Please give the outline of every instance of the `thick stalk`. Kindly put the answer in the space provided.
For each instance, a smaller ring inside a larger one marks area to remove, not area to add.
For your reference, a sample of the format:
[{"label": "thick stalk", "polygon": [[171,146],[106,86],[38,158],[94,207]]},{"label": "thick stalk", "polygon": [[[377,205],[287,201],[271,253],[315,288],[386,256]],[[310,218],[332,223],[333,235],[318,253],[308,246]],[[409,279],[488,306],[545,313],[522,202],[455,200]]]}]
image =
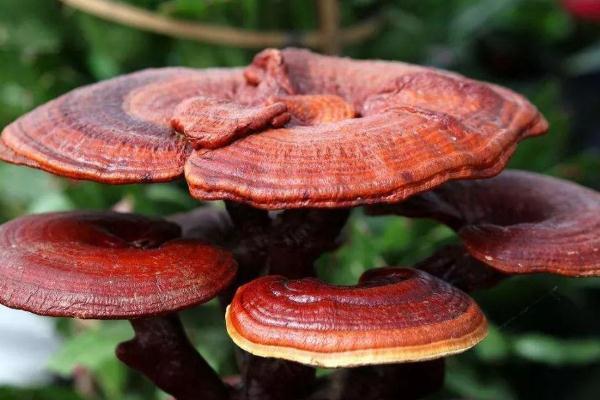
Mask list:
[{"label": "thick stalk", "polygon": [[181,322],[176,313],[167,316],[130,320],[136,336],[131,340],[121,343],[116,350],[117,357],[128,366],[142,373],[158,387],[173,396],[178,400],[225,400],[229,398],[228,389],[216,373],[206,362],[195,349],[186,335]]},{"label": "thick stalk", "polygon": [[293,279],[314,276],[314,263],[323,253],[335,249],[338,244],[337,240],[343,227],[347,221],[350,210],[344,209],[323,210],[319,209],[302,209],[284,211],[274,220],[270,240],[268,263],[268,274],[281,275]]},{"label": "thick stalk", "polygon": [[[336,247],[338,236],[348,217],[348,210],[286,210],[271,220],[267,212],[234,203],[227,203],[227,208],[240,236],[234,251],[240,267],[240,277],[237,283],[238,286],[262,274],[277,274],[292,278],[300,278],[314,275],[314,263],[321,254]],[[315,382],[315,368],[283,360],[256,357],[244,351],[238,358],[243,381],[242,398],[246,400],[291,400],[303,398],[312,390]]]},{"label": "thick stalk", "polygon": [[234,226],[234,235],[233,242],[230,247],[238,264],[238,274],[235,280],[229,288],[219,296],[221,302],[224,307],[229,304],[238,287],[264,273],[267,258],[268,238],[268,233],[270,230],[272,221],[267,211],[257,209],[243,204],[231,202],[226,202],[226,208],[229,215]]},{"label": "thick stalk", "polygon": [[417,400],[438,391],[443,386],[445,366],[444,358],[430,361],[414,363],[368,366],[344,369],[335,372],[330,378],[326,386],[308,398],[310,400]]},{"label": "thick stalk", "polygon": [[244,383],[242,398],[246,400],[296,400],[305,399],[308,394],[314,389],[315,375],[315,369],[301,364],[279,359],[257,357],[245,352],[245,362],[243,362],[242,379]]},{"label": "thick stalk", "polygon": [[479,261],[471,256],[463,246],[455,245],[449,245],[441,248],[428,258],[414,265],[414,267],[427,272],[435,276],[468,293],[478,290],[491,288],[499,283],[508,276]]}]

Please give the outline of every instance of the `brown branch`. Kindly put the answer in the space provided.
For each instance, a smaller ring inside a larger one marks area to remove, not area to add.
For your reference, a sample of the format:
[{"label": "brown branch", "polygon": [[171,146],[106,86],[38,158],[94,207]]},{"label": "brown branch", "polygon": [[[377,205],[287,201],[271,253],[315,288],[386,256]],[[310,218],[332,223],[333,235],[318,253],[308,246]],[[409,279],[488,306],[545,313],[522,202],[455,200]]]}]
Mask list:
[{"label": "brown branch", "polygon": [[[327,41],[320,32],[308,31],[295,36],[290,33],[277,31],[270,31],[261,32],[207,24],[193,23],[162,16],[150,11],[130,5],[107,0],[59,0],[71,7],[103,19],[125,25],[142,30],[158,33],[173,37],[194,40],[209,43],[245,48],[282,47],[290,44],[292,37],[297,38],[292,41],[301,46],[316,48],[321,48]],[[382,18],[373,18],[343,30],[339,30],[339,44],[349,44],[362,41],[372,36],[378,32],[381,26]]]},{"label": "brown branch", "polygon": [[321,49],[327,54],[339,54],[341,50],[340,37],[339,33],[340,27],[340,6],[338,0],[317,0],[317,2],[319,13],[321,38],[322,38]]},{"label": "brown branch", "polygon": [[225,400],[229,398],[228,389],[218,376],[194,348],[187,337],[180,320],[175,313],[168,316],[134,320],[130,321],[135,332],[135,337],[129,341],[121,343],[116,350],[117,357],[128,366],[142,373],[158,387],[164,391],[172,395],[178,400]]}]

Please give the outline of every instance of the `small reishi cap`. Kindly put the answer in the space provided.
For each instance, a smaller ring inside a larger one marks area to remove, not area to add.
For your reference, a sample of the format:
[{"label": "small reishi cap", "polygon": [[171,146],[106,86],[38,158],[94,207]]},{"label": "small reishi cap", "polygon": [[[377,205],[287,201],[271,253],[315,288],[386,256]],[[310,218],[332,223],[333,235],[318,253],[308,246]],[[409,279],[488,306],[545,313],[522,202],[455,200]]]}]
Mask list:
[{"label": "small reishi cap", "polygon": [[226,312],[226,322],[228,333],[237,345],[254,355],[285,359],[305,364],[332,368],[364,365],[408,362],[434,359],[465,351],[483,339],[487,331],[486,319],[480,309],[469,296],[425,272],[404,268],[384,268],[367,272],[355,287],[344,287],[329,285],[312,278],[289,280],[280,276],[269,276],[257,279],[239,288]]},{"label": "small reishi cap", "polygon": [[165,314],[205,302],[213,298],[231,282],[236,272],[236,263],[228,252],[196,240],[180,239],[180,228],[175,224],[162,220],[135,215],[106,212],[67,212],[32,215],[19,218],[0,226],[0,303],[9,307],[29,311],[40,315],[99,319],[131,319]]},{"label": "small reishi cap", "polygon": [[490,179],[448,183],[433,191],[413,197],[402,203],[386,206],[373,206],[369,213],[395,213],[403,216],[432,218],[448,225],[457,231],[469,253],[482,262],[506,274],[525,274],[542,272],[570,276],[600,276],[600,193],[571,182],[530,172],[511,170]]}]

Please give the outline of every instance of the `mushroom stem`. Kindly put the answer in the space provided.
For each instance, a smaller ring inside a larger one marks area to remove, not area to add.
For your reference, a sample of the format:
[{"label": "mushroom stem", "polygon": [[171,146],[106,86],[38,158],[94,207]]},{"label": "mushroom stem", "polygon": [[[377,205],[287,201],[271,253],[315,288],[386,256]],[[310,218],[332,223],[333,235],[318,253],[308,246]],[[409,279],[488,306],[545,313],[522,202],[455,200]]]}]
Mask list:
[{"label": "mushroom stem", "polygon": [[439,249],[429,257],[415,264],[414,268],[422,270],[468,293],[479,290],[493,287],[509,276],[496,270],[469,255],[468,251],[462,245],[449,245]]},{"label": "mushroom stem", "polygon": [[244,204],[229,201],[225,202],[227,211],[234,226],[234,233],[233,244],[231,244],[231,249],[238,264],[238,273],[232,285],[220,295],[220,300],[224,307],[229,304],[237,288],[243,284],[255,278],[263,272],[265,267],[267,254],[266,250],[268,243],[268,234],[272,222],[268,212],[264,210],[260,210]]},{"label": "mushroom stem", "polygon": [[311,367],[297,363],[279,359],[257,357],[245,352],[245,362],[243,363],[242,378],[244,383],[242,399],[247,400],[287,400],[304,399],[313,389],[313,384],[315,381],[315,369]]},{"label": "mushroom stem", "polygon": [[267,266],[268,273],[274,275],[282,275],[291,279],[297,279],[314,275],[314,263],[323,253],[335,249],[337,245],[337,240],[343,227],[346,223],[349,215],[349,209],[322,210],[318,209],[301,209],[297,210],[287,210],[277,216],[273,223]]},{"label": "mushroom stem", "polygon": [[[234,291],[240,285],[263,273],[284,275],[289,278],[300,278],[314,275],[314,262],[324,252],[335,248],[337,237],[348,219],[349,209],[333,210],[302,209],[284,211],[271,220],[267,212],[237,203],[227,202],[226,206],[232,220],[238,229],[239,238],[233,251],[240,267],[237,282],[232,286],[233,292],[222,296],[222,302],[229,304]],[[297,398],[311,388],[315,380],[315,368],[288,361],[258,357],[245,352],[237,355],[244,383],[243,398],[247,400],[285,400]]]},{"label": "mushroom stem", "polygon": [[116,350],[117,357],[125,364],[143,374],[162,390],[172,395],[178,400],[226,400],[228,396],[228,389],[216,373],[206,362],[195,349],[186,335],[182,324],[176,313],[165,316],[129,320],[135,332],[135,337],[129,341],[121,343]]},{"label": "mushroom stem", "polygon": [[312,400],[394,400],[398,399],[407,400],[414,400],[422,398],[439,390],[444,383],[445,363],[443,358],[424,362],[370,366],[343,369],[335,372],[330,378],[330,384],[325,390],[317,392],[308,399]]}]

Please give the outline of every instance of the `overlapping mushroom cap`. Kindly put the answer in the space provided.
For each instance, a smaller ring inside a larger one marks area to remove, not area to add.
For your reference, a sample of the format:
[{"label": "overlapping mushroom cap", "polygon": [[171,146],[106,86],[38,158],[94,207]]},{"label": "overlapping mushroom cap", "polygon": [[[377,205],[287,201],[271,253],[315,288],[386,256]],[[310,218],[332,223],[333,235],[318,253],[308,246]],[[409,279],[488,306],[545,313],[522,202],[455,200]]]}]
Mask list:
[{"label": "overlapping mushroom cap", "polygon": [[172,131],[170,121],[174,108],[185,99],[208,92],[224,98],[232,94],[241,74],[235,70],[207,70],[201,71],[182,68],[165,68],[138,72],[77,89],[39,107],[6,127],[2,134],[2,142],[19,156],[30,160],[44,170],[67,177],[111,183],[157,182],[171,180],[182,174],[184,163],[191,150],[186,140]]},{"label": "overlapping mushroom cap", "polygon": [[470,254],[484,263],[506,273],[515,274],[545,272],[571,276],[589,276],[600,275],[600,193],[568,181],[523,171],[507,171],[491,179],[448,183],[433,191],[412,198],[396,205],[374,207],[373,212],[390,212],[413,217],[426,217],[435,219],[447,224],[458,232]]},{"label": "overlapping mushroom cap", "polygon": [[131,214],[88,212],[71,212],[34,215],[19,218],[0,226],[0,303],[13,308],[21,309],[44,315],[105,319],[134,318],[165,314],[210,300],[229,284],[236,272],[236,264],[231,255],[220,249],[195,240],[180,240],[180,228],[172,223]]},{"label": "overlapping mushroom cap", "polygon": [[200,199],[230,199],[269,209],[308,207],[344,207],[362,204],[398,201],[453,179],[493,176],[502,170],[520,139],[546,132],[547,124],[537,110],[521,96],[500,87],[468,79],[456,74],[397,62],[363,61],[317,55],[304,49],[263,50],[248,68],[201,70],[174,68],[143,71],[78,89],[34,110],[3,129],[0,156],[4,160],[37,167],[61,175],[110,183],[155,182],[173,179],[185,172],[192,195]]},{"label": "overlapping mushroom cap", "polygon": [[392,363],[435,359],[466,350],[482,340],[486,333],[486,321],[481,311],[471,298],[448,284],[424,272],[405,268],[384,268],[367,272],[356,287],[331,286],[313,279],[289,280],[279,276],[269,276],[258,279],[239,288],[226,314],[227,329],[234,342],[243,349],[258,356],[281,358],[308,364],[329,367],[344,367],[358,365]]},{"label": "overlapping mushroom cap", "polygon": [[400,200],[412,194],[426,190],[450,179],[490,176],[500,172],[518,141],[528,136],[543,133],[548,126],[535,108],[522,97],[505,89],[470,80],[451,73],[399,63],[376,61],[361,61],[321,56],[300,50],[262,52],[245,73],[262,93],[261,85],[268,87],[276,85],[289,95],[322,95],[337,96],[355,110],[359,118],[350,118],[332,122],[272,129],[239,140],[228,146],[213,150],[198,150],[191,155],[186,166],[186,176],[193,196],[204,199],[227,199],[245,202],[264,208],[335,207]]}]

